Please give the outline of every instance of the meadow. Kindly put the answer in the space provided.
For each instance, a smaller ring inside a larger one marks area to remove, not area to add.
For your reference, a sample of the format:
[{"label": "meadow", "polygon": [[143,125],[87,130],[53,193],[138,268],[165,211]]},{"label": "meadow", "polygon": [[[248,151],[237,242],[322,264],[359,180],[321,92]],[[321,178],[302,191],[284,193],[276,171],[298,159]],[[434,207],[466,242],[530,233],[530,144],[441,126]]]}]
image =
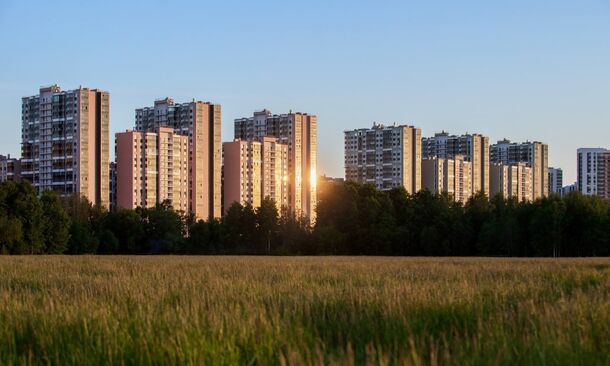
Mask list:
[{"label": "meadow", "polygon": [[0,256],[0,364],[125,365],[268,365],[272,364],[473,365],[610,365],[610,259],[540,259],[317,257],[58,256]]}]

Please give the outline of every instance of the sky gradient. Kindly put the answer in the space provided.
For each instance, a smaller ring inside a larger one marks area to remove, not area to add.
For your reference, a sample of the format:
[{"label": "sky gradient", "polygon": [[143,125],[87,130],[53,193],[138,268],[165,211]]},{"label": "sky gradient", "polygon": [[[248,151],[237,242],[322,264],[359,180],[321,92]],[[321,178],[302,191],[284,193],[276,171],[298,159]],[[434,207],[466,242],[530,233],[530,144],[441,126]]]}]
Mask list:
[{"label": "sky gradient", "polygon": [[266,108],[277,114],[294,110],[318,115],[318,173],[343,177],[343,130],[372,126],[373,122],[416,124],[426,137],[443,130],[453,133],[477,132],[489,136],[492,143],[505,137],[514,141],[539,140],[549,144],[549,165],[564,168],[564,186],[576,180],[576,148],[581,147],[610,147],[610,1],[590,1],[366,1],[305,1],[290,4],[286,1],[144,2],[13,1],[0,0],[0,126],[0,153],[19,156],[21,97],[36,94],[40,86],[57,83],[65,90],[81,85],[111,92],[111,142],[115,133],[134,126],[134,108],[152,105],[155,99],[171,96],[178,102],[196,99],[223,104],[223,142],[233,139],[233,120]]}]

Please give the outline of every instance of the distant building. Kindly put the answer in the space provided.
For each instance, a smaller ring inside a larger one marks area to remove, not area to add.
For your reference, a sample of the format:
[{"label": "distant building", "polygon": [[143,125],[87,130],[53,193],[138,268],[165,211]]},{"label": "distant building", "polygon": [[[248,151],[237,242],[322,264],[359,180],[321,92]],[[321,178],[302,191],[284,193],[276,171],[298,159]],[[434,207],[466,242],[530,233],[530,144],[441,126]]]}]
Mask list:
[{"label": "distant building", "polygon": [[578,186],[577,182],[567,186],[562,187],[561,194],[562,197],[564,197],[568,195],[573,192],[578,192]]},{"label": "distant building", "polygon": [[22,178],[32,183],[39,193],[49,188],[63,195],[80,194],[93,203],[109,207],[109,92],[81,87],[75,90],[63,91],[56,85],[40,88],[39,94],[22,98],[22,147],[21,158]]},{"label": "distant building", "polygon": [[387,190],[399,187],[404,187],[408,193],[415,193],[421,189],[421,129],[412,126],[402,125],[385,126],[375,123],[371,129],[367,128],[345,131],[345,179],[351,181],[375,185],[378,189]]},{"label": "distant building", "polygon": [[472,177],[472,163],[466,160],[460,155],[456,155],[454,159],[432,158],[422,160],[422,189],[427,189],[433,193],[439,194],[444,192],[449,194],[455,201],[465,203],[473,196]]},{"label": "distant building", "polygon": [[188,136],[189,167],[188,176],[188,211],[192,213],[199,219],[217,218],[221,216],[221,166],[222,162],[221,129],[221,105],[207,102],[197,101],[182,103],[176,103],[170,98],[154,101],[154,106],[136,109],[136,131],[150,131],[160,127],[171,127],[176,134]]},{"label": "distant building", "polygon": [[165,127],[154,128],[154,132],[128,131],[116,134],[116,169],[117,207],[131,209],[138,207],[152,207],[167,200],[175,210],[187,212],[189,207],[189,188],[188,184],[189,170],[189,137],[175,133],[174,129]]},{"label": "distant building", "polygon": [[597,195],[610,200],[610,150],[603,148],[581,148],[577,150],[577,186],[579,191],[585,195]]},{"label": "distant building", "polygon": [[548,192],[551,193],[560,195],[562,190],[563,184],[563,173],[561,168],[557,168],[549,167],[548,170]]},{"label": "distant building", "polygon": [[255,141],[265,137],[276,137],[278,144],[288,145],[288,207],[292,212],[309,217],[311,222],[315,222],[315,207],[317,200],[316,180],[317,176],[317,116],[299,112],[276,115],[267,110],[254,113],[252,117],[235,119],[235,139],[250,141]]},{"label": "distant building", "polygon": [[518,201],[532,201],[534,196],[533,189],[533,169],[528,165],[524,163],[516,163],[511,165],[499,164],[492,164],[490,171],[490,181],[491,195],[494,196],[499,194],[506,198],[517,198]]},{"label": "distant building", "polygon": [[278,143],[276,138],[264,137],[256,141],[237,140],[223,143],[224,163],[223,208],[224,214],[236,201],[242,205],[250,204],[255,208],[260,206],[261,202],[264,198],[270,198],[275,202],[277,209],[281,212],[282,207],[288,207],[288,145]]},{"label": "distant building", "polygon": [[429,159],[435,157],[445,159],[455,159],[456,156],[462,156],[465,161],[471,162],[472,166],[471,172],[472,176],[471,180],[474,193],[482,192],[489,196],[489,138],[478,134],[467,134],[459,136],[451,135],[444,131],[433,136],[422,139],[422,159]]},{"label": "distant building", "polygon": [[534,200],[548,195],[548,145],[537,141],[520,143],[514,143],[509,140],[505,139],[498,142],[490,147],[490,160],[492,164],[496,164],[511,165],[520,163],[524,163],[532,168],[533,182],[533,198]]},{"label": "distant building", "polygon": [[116,162],[110,162],[109,167],[109,193],[110,197],[109,202],[109,209],[111,210],[115,210],[117,206],[116,207],[117,201],[116,202],[117,196],[117,192],[116,169]]},{"label": "distant building", "polygon": [[11,158],[10,154],[6,156],[0,154],[0,183],[8,181],[21,181],[21,163],[20,159]]}]

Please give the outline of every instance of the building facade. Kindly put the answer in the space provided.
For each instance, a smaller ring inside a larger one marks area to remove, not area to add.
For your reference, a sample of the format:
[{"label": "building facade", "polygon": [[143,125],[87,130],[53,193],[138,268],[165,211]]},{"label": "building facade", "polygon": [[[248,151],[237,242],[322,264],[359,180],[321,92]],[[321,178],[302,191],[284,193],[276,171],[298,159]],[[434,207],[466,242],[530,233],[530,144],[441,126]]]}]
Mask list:
[{"label": "building facade", "polygon": [[507,165],[503,164],[492,164],[490,168],[490,188],[492,196],[501,195],[505,198],[515,198],[519,201],[531,201],[534,199],[533,182],[533,169],[527,164],[521,163]]},{"label": "building facade", "polygon": [[22,178],[31,182],[39,193],[47,189],[52,189],[63,195],[80,194],[93,203],[108,207],[109,197],[109,92],[81,87],[79,89],[64,91],[57,85],[40,88],[39,94],[22,98],[22,149],[21,154]]},{"label": "building facade", "polygon": [[456,156],[463,156],[465,161],[471,162],[472,179],[473,193],[482,192],[488,195],[490,194],[489,185],[489,138],[478,134],[467,134],[459,136],[451,135],[444,131],[433,136],[435,137],[422,138],[422,155],[423,159],[437,158],[448,159],[455,159]]},{"label": "building facade", "polygon": [[446,159],[434,157],[422,160],[422,188],[436,194],[447,193],[457,202],[465,203],[473,196],[472,175],[472,163],[465,160],[461,155],[457,155],[454,159]]},{"label": "building facade", "polygon": [[188,196],[189,202],[188,211],[194,214],[197,219],[219,218],[221,214],[222,151],[221,138],[221,105],[207,102],[195,101],[184,103],[176,103],[170,98],[155,101],[154,106],[136,109],[136,131],[150,131],[159,127],[171,127],[176,134],[188,136],[189,149]]},{"label": "building facade", "polygon": [[259,140],[265,137],[275,137],[279,144],[287,145],[288,151],[288,208],[297,214],[307,216],[311,222],[315,222],[315,210],[317,199],[316,185],[317,171],[317,116],[299,112],[277,115],[267,110],[255,112],[252,117],[236,119],[234,122],[235,126],[235,139],[250,141]]},{"label": "building facade", "polygon": [[131,209],[138,207],[145,207],[149,208],[166,201],[176,210],[187,212],[189,207],[189,188],[188,183],[189,161],[189,137],[175,133],[172,128],[160,127],[151,132],[137,131],[128,131],[116,134],[115,144],[116,154],[116,169],[117,207]]},{"label": "building facade", "polygon": [[557,168],[549,167],[548,170],[548,193],[556,194],[561,195],[563,184],[563,172],[561,168]]},{"label": "building facade", "polygon": [[415,193],[421,189],[421,129],[406,125],[385,126],[381,124],[374,123],[372,128],[358,129],[344,132],[345,155],[345,180],[374,185],[379,189],[388,190],[399,187],[404,187],[408,193]]},{"label": "building facade", "polygon": [[609,172],[608,161],[610,158],[610,150],[603,148],[579,148],[577,151],[577,187],[578,191],[585,195],[598,195],[604,197],[610,198],[607,194],[610,185],[610,181],[608,177],[608,170]]},{"label": "building facade", "polygon": [[21,163],[20,159],[11,158],[10,154],[6,156],[0,154],[0,183],[8,181],[21,181]]},{"label": "building facade", "polygon": [[237,140],[223,143],[224,174],[223,193],[223,210],[225,214],[232,204],[236,202],[242,205],[250,204],[255,208],[260,206],[261,202],[265,197],[274,200],[279,213],[283,207],[288,207],[288,146],[277,142],[276,138],[264,137],[256,141]]},{"label": "building facade", "polygon": [[495,164],[514,165],[512,164],[524,163],[532,168],[533,182],[533,200],[548,196],[548,145],[537,141],[520,143],[514,143],[509,140],[504,139],[491,146],[490,150],[491,162]]},{"label": "building facade", "polygon": [[[115,210],[117,206],[117,195],[116,166],[116,162],[110,162],[109,167],[109,210]],[[115,142],[115,150],[116,148],[116,140]]]}]

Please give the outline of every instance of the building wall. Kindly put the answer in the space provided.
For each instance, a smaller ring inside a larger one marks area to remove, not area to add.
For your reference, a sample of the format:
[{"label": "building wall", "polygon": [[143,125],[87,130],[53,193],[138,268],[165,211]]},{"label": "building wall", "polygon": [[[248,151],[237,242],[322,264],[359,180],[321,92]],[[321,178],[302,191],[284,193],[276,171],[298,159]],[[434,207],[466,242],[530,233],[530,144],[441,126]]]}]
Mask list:
[{"label": "building wall", "polygon": [[117,206],[122,208],[133,209],[137,207],[152,207],[167,200],[175,210],[187,212],[188,208],[188,137],[175,134],[171,128],[157,128],[154,132],[128,131],[116,134],[116,164]]},{"label": "building wall", "polygon": [[577,151],[577,187],[580,192],[585,195],[600,195],[599,189],[608,183],[604,181],[604,176],[600,171],[600,167],[604,166],[603,162],[604,158],[610,151],[604,148],[579,148]]},{"label": "building wall", "polygon": [[456,156],[456,159],[431,158],[422,160],[422,188],[427,189],[436,194],[445,193],[449,194],[455,201],[465,203],[471,198],[473,193],[472,180],[472,163],[464,160],[463,156]]},{"label": "building wall", "polygon": [[221,217],[222,181],[221,106],[207,102],[195,101],[180,104],[176,103],[170,98],[155,101],[154,106],[136,109],[136,129],[140,131],[147,131],[159,127],[172,127],[175,133],[189,137],[189,172],[188,176],[189,194],[189,211],[199,219],[217,218]]},{"label": "building wall", "polygon": [[288,151],[288,145],[284,144],[280,144],[276,138],[265,137],[261,140],[262,144],[262,185],[261,194],[262,198],[270,198],[274,201],[280,213],[283,207],[288,207],[288,181],[289,171],[288,166],[289,162]]},{"label": "building wall", "polygon": [[39,192],[50,188],[63,195],[77,193],[83,195],[91,202],[108,207],[109,203],[109,145],[109,93],[95,89],[83,88],[62,92],[58,85],[42,87],[38,95],[22,98],[22,140],[23,178],[31,182]]},{"label": "building wall", "polygon": [[421,189],[421,176],[422,172],[421,159],[421,130],[415,127],[403,125],[399,126],[385,126],[381,124],[374,124],[373,128],[345,131],[345,180],[374,185],[380,189],[387,190],[398,187],[403,187],[410,193],[415,193]]},{"label": "building wall", "polygon": [[549,167],[548,170],[548,191],[550,195],[550,193],[557,194],[561,194],[563,185],[563,173],[561,168],[557,168]]},{"label": "building wall", "polygon": [[255,208],[260,206],[263,199],[268,197],[274,200],[278,211],[288,204],[288,146],[284,144],[279,144],[276,138],[265,137],[257,141],[237,140],[223,143],[224,157],[224,200],[223,205],[225,213],[235,201],[243,205],[250,204]]},{"label": "building wall", "polygon": [[253,117],[235,119],[235,139],[248,140],[259,140],[265,137],[276,137],[279,143],[287,145],[288,149],[288,167],[289,171],[288,178],[288,208],[293,212],[307,216],[313,224],[315,220],[316,192],[317,160],[317,117],[306,113],[293,112],[276,116],[266,109],[262,111],[254,113]]},{"label": "building wall", "polygon": [[462,156],[465,161],[472,163],[470,167],[471,173],[471,182],[474,192],[481,192],[490,195],[489,184],[490,175],[489,170],[490,163],[489,154],[489,141],[488,137],[477,134],[468,134],[460,136],[450,135],[445,132],[441,132],[432,137],[422,138],[422,158],[425,159],[436,157],[446,159],[453,159],[457,156]]},{"label": "building wall", "polygon": [[11,158],[10,153],[8,156],[0,155],[0,182],[13,181],[21,181],[21,163],[20,159]]},{"label": "building wall", "polygon": [[534,199],[533,182],[533,169],[525,163],[508,164],[491,164],[490,171],[490,190],[492,197],[499,194],[506,198],[515,198],[519,201],[531,201]]},{"label": "building wall", "polygon": [[526,164],[532,168],[533,190],[533,199],[537,199],[548,195],[548,145],[536,141],[532,142],[514,143],[508,140],[504,139],[491,146],[490,151],[491,162],[495,164],[503,164],[508,165],[522,163]]}]

